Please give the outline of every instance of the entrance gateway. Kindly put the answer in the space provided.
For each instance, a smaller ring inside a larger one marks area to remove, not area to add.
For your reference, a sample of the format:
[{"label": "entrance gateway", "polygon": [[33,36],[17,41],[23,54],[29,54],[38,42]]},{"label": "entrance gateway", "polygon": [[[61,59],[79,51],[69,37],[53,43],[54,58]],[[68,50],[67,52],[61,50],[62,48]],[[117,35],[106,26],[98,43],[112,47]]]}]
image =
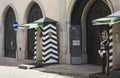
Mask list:
[{"label": "entrance gateway", "polygon": [[7,12],[5,17],[5,21],[4,25],[5,23],[4,32],[4,52],[5,50],[4,56],[6,57],[15,58],[16,56],[16,48],[17,50],[16,43],[16,31],[13,29],[12,24],[15,20],[16,21],[15,13],[14,12],[12,8],[10,7]]},{"label": "entrance gateway", "polygon": [[[34,40],[35,34],[34,36],[35,30],[36,29],[30,29],[32,30],[27,30],[27,57],[26,58],[30,60],[33,60],[33,58],[34,52],[33,54],[34,50]],[[32,23],[34,21],[39,19],[43,17],[41,9],[37,3],[34,3],[30,10],[29,15],[28,13],[27,23]]]},{"label": "entrance gateway", "polygon": [[[92,20],[95,19],[106,16],[107,15],[111,14],[111,12],[107,4],[105,3],[101,0],[97,0],[91,5],[89,11],[88,9],[87,14],[85,18],[83,18],[87,20],[86,21],[85,23],[87,24],[81,24],[84,23],[80,21],[84,19],[81,19],[81,18],[83,11],[86,6],[86,3],[87,5],[89,1],[85,0],[84,1],[82,0],[77,0],[75,6],[74,5],[73,10],[71,16],[71,24],[70,28],[73,28],[75,26],[81,26],[78,28],[80,33],[79,34],[79,39],[80,39],[79,41],[81,42],[79,47],[80,51],[76,51],[76,49],[71,48],[72,47],[74,46],[70,45],[71,57],[71,64],[77,64],[75,63],[82,64],[83,64],[85,59],[87,58],[89,64],[93,64],[100,65],[101,63],[100,57],[98,53],[99,45],[98,45],[100,42],[100,38],[99,34],[100,34],[102,30],[107,30],[108,32],[108,25],[104,26],[96,26],[96,27],[92,25]],[[71,39],[72,40],[71,36],[72,36],[74,32],[72,31],[70,31],[70,44],[72,44],[72,43]],[[83,37],[82,39],[83,35],[83,34],[86,35],[86,42],[84,39]],[[81,45],[86,44],[86,46],[87,44],[86,49]],[[73,57],[79,57],[79,60],[75,58],[73,61]],[[87,54],[87,57],[85,57],[84,58],[84,54]],[[86,34],[84,34],[85,30],[86,32]],[[87,29],[83,29],[83,27],[85,28]],[[77,29],[76,31],[78,31]],[[82,26],[83,25],[85,26]]]},{"label": "entrance gateway", "polygon": [[[34,56],[33,54],[34,58],[34,63],[36,64],[40,63],[37,61],[39,60],[38,58],[42,58],[42,62],[41,63],[44,64],[52,64],[56,63],[55,64],[59,63],[59,56],[58,58],[59,54],[58,39],[58,33],[57,33],[58,31],[57,22],[49,18],[45,17],[44,17],[40,19],[33,22],[34,23],[24,24],[19,27],[19,29],[30,29],[28,30],[33,29],[38,30],[40,27],[42,34],[42,39],[41,42],[42,40],[41,45],[43,46],[38,46],[38,44],[40,44],[37,39],[38,39],[37,33],[39,36],[41,33],[39,33],[35,32],[35,37],[34,37],[35,39],[34,44],[34,48],[33,46],[34,50]],[[39,53],[40,54],[42,54],[42,57],[40,57]],[[39,50],[39,48],[42,48],[42,50]]]}]

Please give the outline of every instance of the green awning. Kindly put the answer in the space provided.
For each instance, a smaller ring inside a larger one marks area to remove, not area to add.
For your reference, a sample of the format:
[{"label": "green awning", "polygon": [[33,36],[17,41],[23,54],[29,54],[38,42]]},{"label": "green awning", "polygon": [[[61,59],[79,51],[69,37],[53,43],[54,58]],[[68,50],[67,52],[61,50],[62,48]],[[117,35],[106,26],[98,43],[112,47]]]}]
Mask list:
[{"label": "green awning", "polygon": [[43,17],[43,18],[37,20],[32,23],[24,24],[19,26],[19,29],[28,29],[37,28],[43,26],[44,23],[47,22],[57,22],[47,17]]},{"label": "green awning", "polygon": [[93,20],[92,23],[94,25],[112,25],[120,22],[120,11],[116,12],[112,14],[105,17]]},{"label": "green awning", "polygon": [[41,24],[43,23],[39,23],[35,22],[37,23],[33,22],[35,23],[24,24],[20,26],[19,25],[19,29],[28,29],[37,28],[43,25]]}]

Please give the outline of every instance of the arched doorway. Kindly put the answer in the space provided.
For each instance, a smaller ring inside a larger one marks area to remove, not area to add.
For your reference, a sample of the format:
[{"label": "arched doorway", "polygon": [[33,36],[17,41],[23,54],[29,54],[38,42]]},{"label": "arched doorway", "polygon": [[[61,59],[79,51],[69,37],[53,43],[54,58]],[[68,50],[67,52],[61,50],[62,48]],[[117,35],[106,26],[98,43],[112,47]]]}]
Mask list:
[{"label": "arched doorway", "polygon": [[86,30],[87,36],[87,47],[88,59],[88,63],[93,64],[101,64],[100,56],[99,56],[98,52],[100,40],[100,35],[103,30],[107,30],[108,32],[108,25],[100,26],[93,26],[92,23],[93,18],[94,19],[103,17],[108,15],[112,13],[111,12],[110,9],[106,3],[101,0],[96,0],[92,5],[89,10],[86,17],[86,28],[87,32]]},{"label": "arched doorway", "polygon": [[[77,0],[74,6],[71,14],[71,17],[70,22],[71,20],[70,25],[70,33],[69,31],[70,35],[70,50],[71,60],[70,58],[71,64],[81,64],[83,63],[82,58],[82,53],[83,55],[82,48],[82,42],[83,44],[82,39],[82,32],[81,19],[82,13],[84,9],[84,8],[88,1],[86,0]],[[75,36],[76,34],[76,38]],[[73,63],[72,62],[73,60]]]},{"label": "arched doorway", "polygon": [[[27,30],[27,49],[28,53],[27,54],[27,58],[32,60],[33,59],[34,51],[34,42],[35,34],[34,36],[35,29],[29,29],[31,30]],[[27,23],[30,23],[34,21],[43,17],[41,9],[37,3],[34,3],[30,10],[30,11],[28,15]]]},{"label": "arched doorway", "polygon": [[[87,59],[88,61],[88,63],[91,64],[101,64],[100,58],[98,53],[99,45],[98,45],[100,41],[99,35],[102,30],[104,29],[108,30],[108,26],[93,26],[92,24],[92,20],[98,18],[103,17],[107,15],[111,14],[110,8],[108,6],[105,2],[101,0],[97,0],[90,3],[93,3],[91,7],[89,5],[90,10],[89,8],[89,11],[87,11],[87,16],[85,12],[85,14],[82,13],[86,10],[86,5],[91,1],[87,0],[77,0],[73,8],[71,15],[70,24],[70,28],[74,26],[75,25],[79,25],[81,29],[80,32],[81,32],[79,36],[82,37],[81,40],[80,38],[81,43],[81,47],[80,45],[81,51],[81,56],[79,56],[83,59],[81,60],[82,62],[80,63],[86,63]],[[70,41],[70,54],[72,58],[71,47],[72,49],[71,45],[72,45]],[[85,22],[80,22],[82,21],[84,20],[82,19],[86,19]],[[75,53],[76,50],[72,51]],[[70,32],[70,36],[72,35]],[[84,34],[85,32],[87,34]],[[84,17],[82,16],[85,15]],[[85,39],[87,40],[82,40]],[[82,35],[86,35],[84,36]],[[82,38],[84,37],[86,38]]]},{"label": "arched doorway", "polygon": [[4,31],[4,52],[5,50],[4,56],[6,57],[10,57],[15,58],[16,56],[16,31],[12,28],[12,24],[15,20],[16,21],[15,13],[14,12],[12,8],[10,7],[7,12],[5,18],[4,26],[5,24]]}]

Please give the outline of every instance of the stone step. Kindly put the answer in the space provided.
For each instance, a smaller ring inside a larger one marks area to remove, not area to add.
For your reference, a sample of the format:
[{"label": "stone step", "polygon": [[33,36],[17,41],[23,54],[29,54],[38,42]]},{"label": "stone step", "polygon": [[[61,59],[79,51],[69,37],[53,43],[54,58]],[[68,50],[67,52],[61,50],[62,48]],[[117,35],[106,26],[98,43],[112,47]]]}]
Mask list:
[{"label": "stone step", "polygon": [[114,70],[110,72],[109,75],[105,75],[101,73],[98,73],[92,74],[88,77],[90,78],[120,78],[120,70]]},{"label": "stone step", "polygon": [[32,63],[30,64],[21,64],[20,63],[19,68],[24,69],[31,69],[40,67],[44,66],[40,63]]},{"label": "stone step", "polygon": [[114,70],[110,72],[110,76],[114,76],[116,78],[120,78],[120,70]]},{"label": "stone step", "polygon": [[106,75],[99,73],[94,73],[96,74],[92,74],[88,77],[91,78],[114,78],[114,77],[107,75]]}]

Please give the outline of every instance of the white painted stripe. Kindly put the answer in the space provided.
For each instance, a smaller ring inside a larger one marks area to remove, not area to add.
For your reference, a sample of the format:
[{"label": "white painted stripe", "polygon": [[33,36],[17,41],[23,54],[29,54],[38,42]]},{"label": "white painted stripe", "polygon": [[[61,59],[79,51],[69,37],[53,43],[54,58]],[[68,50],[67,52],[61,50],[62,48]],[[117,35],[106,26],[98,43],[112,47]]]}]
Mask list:
[{"label": "white painted stripe", "polygon": [[46,31],[41,33],[44,35],[49,34],[47,33],[51,32],[55,34],[57,34],[56,31],[52,30],[53,29],[49,29]]},{"label": "white painted stripe", "polygon": [[43,60],[46,60],[50,58],[50,57],[54,57],[54,58],[58,59],[58,56],[55,55],[51,53],[52,54],[46,55],[48,56],[43,57]]},{"label": "white painted stripe", "polygon": [[110,28],[109,33],[112,33],[114,31],[111,29]]},{"label": "white painted stripe", "polygon": [[113,56],[109,56],[109,60],[112,60],[113,58]]},{"label": "white painted stripe", "polygon": [[36,52],[38,51],[34,51],[34,54],[38,53]]},{"label": "white painted stripe", "polygon": [[57,34],[57,32],[51,29],[48,30],[44,32],[41,33],[44,35],[48,34],[50,32],[56,34]]},{"label": "white painted stripe", "polygon": [[112,61],[110,64],[109,62],[109,67],[113,66],[113,65]]},{"label": "white painted stripe", "polygon": [[103,54],[106,53],[104,49],[101,53],[100,49],[98,52],[101,57],[103,57]]},{"label": "white painted stripe", "polygon": [[47,60],[49,61],[45,61],[46,64],[51,63],[57,63],[59,61],[52,59]]},{"label": "white painted stripe", "polygon": [[54,27],[54,25],[50,24],[50,27],[56,30],[57,29],[55,25]]},{"label": "white painted stripe", "polygon": [[36,59],[36,56],[34,56],[34,59]]},{"label": "white painted stripe", "polygon": [[37,46],[35,46],[34,49],[37,49]]},{"label": "white painted stripe", "polygon": [[110,48],[109,53],[113,53],[113,49],[111,49]]},{"label": "white painted stripe", "polygon": [[48,44],[47,46],[41,48],[44,50],[45,50],[50,47],[52,47],[56,49],[58,48],[58,47],[52,44]]},{"label": "white painted stripe", "polygon": [[37,44],[37,41],[35,41],[34,44]]},{"label": "white painted stripe", "polygon": [[35,32],[35,36],[37,33],[37,29]]},{"label": "white painted stripe", "polygon": [[49,38],[49,35],[44,36],[46,37],[42,37],[43,40],[45,40]]},{"label": "white painted stripe", "polygon": [[52,34],[52,38],[57,39],[57,36],[53,35]]},{"label": "white painted stripe", "polygon": [[50,49],[44,52],[42,52],[42,55],[45,55],[51,52],[56,53],[54,54],[58,54],[58,51],[57,51],[53,49]]},{"label": "white painted stripe", "polygon": [[50,42],[54,42],[52,43],[57,44],[57,41],[56,41],[52,39],[49,39],[44,42],[41,43],[44,45],[45,45],[49,43]]},{"label": "white painted stripe", "polygon": [[51,27],[56,30],[57,29],[54,25],[50,24],[48,26],[47,24],[44,28],[43,26],[43,30],[45,30],[50,27]]},{"label": "white painted stripe", "polygon": [[37,45],[33,47],[35,48],[33,49],[37,49]]},{"label": "white painted stripe", "polygon": [[35,36],[35,40],[37,40],[37,36]]},{"label": "white painted stripe", "polygon": [[110,41],[109,46],[112,46],[113,44],[113,42],[111,42]]},{"label": "white painted stripe", "polygon": [[44,30],[48,29],[50,26],[50,24],[45,26],[44,25],[43,30]]},{"label": "white painted stripe", "polygon": [[109,36],[110,41],[112,38],[113,40],[113,36]]},{"label": "white painted stripe", "polygon": [[34,58],[34,62],[37,62],[36,58]]},{"label": "white painted stripe", "polygon": [[[44,40],[48,39],[49,38],[48,34],[47,36],[41,38]],[[50,36],[54,39],[57,39],[57,36],[54,35]]]}]

